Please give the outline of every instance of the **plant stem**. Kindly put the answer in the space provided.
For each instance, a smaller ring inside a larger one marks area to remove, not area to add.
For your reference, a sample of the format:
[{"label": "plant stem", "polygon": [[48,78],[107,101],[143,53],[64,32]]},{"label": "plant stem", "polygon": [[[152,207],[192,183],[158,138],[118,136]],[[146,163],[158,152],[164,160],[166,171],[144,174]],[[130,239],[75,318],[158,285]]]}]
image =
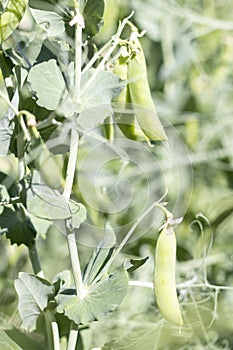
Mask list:
[{"label": "plant stem", "polygon": [[89,70],[93,65],[96,61],[101,55],[112,43],[112,39],[108,41],[99,51],[94,54],[94,55],[88,63],[84,68],[82,71],[82,74]]},{"label": "plant stem", "polygon": [[55,320],[53,312],[51,310],[47,309],[44,313],[46,329],[48,350],[60,350],[60,344],[59,337],[58,326]]},{"label": "plant stem", "polygon": [[74,177],[76,166],[76,162],[78,151],[79,139],[79,135],[77,131],[78,130],[72,129],[71,131],[70,150],[69,158],[67,167],[65,189],[64,187],[63,195],[67,200],[70,199],[70,195],[71,195]]},{"label": "plant stem", "polygon": [[[76,290],[81,293],[83,286],[81,269],[79,259],[74,230],[73,229],[71,220],[67,220],[66,223],[67,238],[67,242],[69,250],[71,264],[75,283]],[[71,132],[70,149],[70,154],[67,168],[66,177],[66,182],[63,194],[65,199],[69,200],[71,193],[73,184],[76,165],[76,161],[78,152],[78,142],[79,138],[78,133],[74,128]]]},{"label": "plant stem", "polygon": [[78,326],[73,323],[72,322],[69,334],[68,344],[67,346],[67,350],[72,350],[76,348],[77,341],[78,335]]},{"label": "plant stem", "polygon": [[42,269],[41,266],[40,262],[36,245],[36,241],[28,248],[29,252],[29,255],[33,270],[36,275],[42,278],[44,278],[44,274]]},{"label": "plant stem", "polygon": [[52,325],[53,340],[54,350],[60,350],[60,346],[59,333],[58,326],[57,322],[53,321],[52,322],[51,327]]},{"label": "plant stem", "polygon": [[[66,220],[67,240],[69,251],[72,269],[76,288],[79,293],[81,293],[83,286],[81,270],[76,242],[75,233],[74,233],[71,220]],[[66,182],[63,194],[66,200],[69,200],[71,194],[74,177],[75,172],[77,155],[78,149],[78,132],[74,129],[72,129],[71,136],[70,154],[67,169]]]},{"label": "plant stem", "polygon": [[[77,0],[76,13],[77,22],[74,17],[73,21],[75,24],[75,65],[74,88],[74,94],[75,102],[80,103],[81,87],[81,79],[82,57],[82,32],[84,21],[79,11],[78,4]],[[66,234],[72,270],[76,289],[77,293],[81,294],[83,289],[83,284],[80,264],[75,234],[73,228],[72,219],[68,219],[66,222]],[[66,200],[69,200],[71,195],[74,178],[76,167],[76,163],[78,151],[79,139],[79,135],[76,129],[74,127],[71,132],[70,151],[66,175],[66,181],[64,190],[63,195]],[[67,350],[75,350],[77,342],[78,334],[78,325],[72,324],[72,328],[70,329],[69,338],[67,346]]]}]

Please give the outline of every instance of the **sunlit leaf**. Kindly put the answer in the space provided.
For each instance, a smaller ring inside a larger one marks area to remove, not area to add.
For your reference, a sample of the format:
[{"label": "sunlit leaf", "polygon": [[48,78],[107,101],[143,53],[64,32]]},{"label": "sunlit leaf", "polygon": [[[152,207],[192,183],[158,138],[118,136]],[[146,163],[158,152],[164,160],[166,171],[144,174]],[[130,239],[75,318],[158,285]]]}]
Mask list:
[{"label": "sunlit leaf", "polygon": [[44,107],[50,110],[56,109],[64,92],[66,88],[64,79],[55,59],[50,59],[52,60],[35,65],[30,71],[28,76],[28,80],[31,84],[32,89],[36,94],[38,98],[37,103],[39,106]]},{"label": "sunlit leaf", "polygon": [[57,295],[56,299],[58,304],[57,309],[58,313],[65,313],[66,316],[77,324],[90,322],[95,320],[99,320],[104,317],[107,313],[111,312],[117,308],[123,300],[127,292],[128,284],[128,279],[126,271],[122,268],[118,270],[118,271],[102,280],[92,287],[89,291],[87,290],[85,295],[82,296],[74,294],[75,290],[68,289]]},{"label": "sunlit leaf", "polygon": [[15,286],[19,299],[19,312],[21,317],[23,321],[22,327],[28,331],[32,331],[36,329],[36,323],[39,316],[41,315],[48,304],[49,298],[53,294],[54,290],[52,285],[48,281],[37,276],[28,274],[23,272],[20,272],[18,277],[15,282]]},{"label": "sunlit leaf", "polygon": [[0,42],[2,42],[8,38],[13,32],[17,27],[23,16],[25,12],[28,0],[8,0],[6,8],[5,7],[0,17]]},{"label": "sunlit leaf", "polygon": [[24,350],[14,342],[3,330],[0,330],[0,349],[9,350]]},{"label": "sunlit leaf", "polygon": [[85,285],[89,285],[92,281],[98,274],[103,268],[106,263],[111,256],[116,245],[116,237],[114,232],[110,225],[107,225],[105,229],[105,233],[104,237],[96,248],[94,249],[92,254],[84,271],[83,281]]},{"label": "sunlit leaf", "polygon": [[39,26],[46,32],[49,37],[52,37],[61,36],[64,31],[65,31],[65,27],[64,23],[63,18],[54,12],[41,10],[31,9],[32,14]]}]

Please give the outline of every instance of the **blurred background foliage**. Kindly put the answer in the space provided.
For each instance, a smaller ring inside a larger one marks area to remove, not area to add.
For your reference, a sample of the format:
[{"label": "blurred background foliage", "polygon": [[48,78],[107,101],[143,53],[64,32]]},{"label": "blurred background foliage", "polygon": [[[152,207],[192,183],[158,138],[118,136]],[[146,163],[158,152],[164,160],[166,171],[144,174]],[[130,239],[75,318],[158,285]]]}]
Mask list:
[{"label": "blurred background foliage", "polygon": [[[233,17],[231,0],[106,0],[105,23],[100,32],[94,39],[95,44],[100,47],[114,34],[119,20],[134,10],[133,22],[142,30],[146,29],[146,35],[141,39],[147,60],[149,80],[156,106],[160,115],[166,123],[171,123],[187,149],[191,163],[193,174],[180,173],[180,181],[186,181],[185,177],[190,175],[192,184],[186,187],[182,198],[188,202],[183,206],[187,209],[183,223],[176,229],[178,244],[177,282],[181,284],[178,290],[184,316],[184,326],[181,332],[175,327],[163,321],[156,307],[152,289],[143,287],[130,286],[127,297],[115,314],[109,315],[101,322],[95,322],[88,328],[81,331],[83,342],[82,349],[88,350],[93,348],[138,350],[164,349],[233,349],[233,289],[220,289],[221,285],[233,287],[233,252],[232,248],[233,230],[233,158],[232,154],[233,144],[233,84]],[[0,240],[0,323],[1,327],[12,325],[19,328],[20,321],[17,311],[17,302],[13,282],[19,271],[32,271],[27,259],[27,248],[11,246],[2,236]],[[65,239],[53,226],[48,233],[46,239],[39,238],[39,249],[46,276],[51,278],[58,272],[69,267],[69,262]],[[148,261],[138,270],[130,274],[130,280],[153,281],[153,257],[158,231],[154,228],[125,247],[121,259],[132,257],[149,257]],[[0,159],[1,172],[16,177],[14,156]],[[173,177],[170,173],[168,201],[173,202],[177,196]],[[79,248],[83,265],[87,261],[91,250],[80,242]],[[206,283],[206,276],[210,283],[219,287],[209,287]],[[32,39],[40,41],[42,37],[37,32],[38,38]],[[192,281],[184,287],[181,283]],[[194,283],[199,283],[199,287],[192,287]],[[96,220],[105,220],[104,216]]]}]

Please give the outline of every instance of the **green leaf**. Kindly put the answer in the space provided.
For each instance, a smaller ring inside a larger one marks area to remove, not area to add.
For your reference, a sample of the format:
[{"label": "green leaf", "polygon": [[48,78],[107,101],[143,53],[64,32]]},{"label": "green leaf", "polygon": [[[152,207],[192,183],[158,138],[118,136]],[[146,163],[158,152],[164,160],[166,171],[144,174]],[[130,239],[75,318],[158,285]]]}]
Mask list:
[{"label": "green leaf", "polygon": [[[9,115],[13,113],[10,112],[6,112],[8,113],[1,119],[0,120],[0,145],[1,143],[0,152],[0,157],[3,157],[8,155],[9,149],[14,128],[14,121],[9,118]],[[1,106],[1,101],[0,104]]]},{"label": "green leaf", "polygon": [[31,9],[31,12],[34,18],[40,27],[48,33],[46,34],[50,37],[61,37],[62,33],[65,32],[65,27],[64,23],[63,18],[56,13],[55,12],[39,10],[35,9]]},{"label": "green leaf", "polygon": [[8,38],[13,32],[17,27],[23,16],[25,12],[28,0],[8,0],[6,8],[4,8],[3,12],[0,17],[0,42],[2,42]]},{"label": "green leaf", "polygon": [[57,64],[55,59],[50,59],[52,60],[35,65],[30,71],[28,76],[28,80],[31,84],[33,92],[34,90],[38,98],[37,103],[39,106],[44,107],[50,110],[55,110],[59,104],[60,100],[66,89],[65,82],[62,74]]},{"label": "green leaf", "polygon": [[85,23],[85,27],[84,31],[90,36],[96,35],[99,32],[101,23],[103,18],[104,11],[105,5],[104,0],[87,0],[84,7],[83,12],[84,19]]},{"label": "green leaf", "polygon": [[129,272],[133,272],[134,271],[140,267],[145,264],[145,262],[149,259],[148,255],[147,257],[140,259],[130,259],[129,263],[129,267],[127,267],[127,271]]},{"label": "green leaf", "polygon": [[103,268],[111,256],[116,245],[116,237],[114,232],[110,225],[106,225],[104,238],[94,250],[84,271],[83,280],[84,284],[86,285],[90,285],[90,284]]},{"label": "green leaf", "polygon": [[23,322],[22,327],[30,332],[36,329],[36,323],[38,318],[43,312],[48,305],[49,297],[54,294],[54,289],[52,285],[48,281],[37,276],[28,274],[23,272],[20,272],[18,277],[15,282],[15,286],[19,299],[19,312]]},{"label": "green leaf", "polygon": [[111,312],[117,308],[123,300],[127,292],[128,284],[128,277],[126,272],[122,267],[118,271],[102,280],[96,284],[90,290],[86,290],[86,294],[81,297],[79,295],[69,294],[67,293],[74,293],[74,290],[67,290],[56,296],[56,300],[58,304],[57,309],[57,313],[64,313],[66,316],[77,324],[84,324],[95,320],[99,320],[104,317],[107,313]]},{"label": "green leaf", "polygon": [[112,112],[111,101],[114,96],[118,95],[122,88],[119,82],[118,76],[110,72],[106,71],[100,71],[96,78],[94,80],[89,87],[85,88],[86,83],[95,72],[95,70],[93,69],[84,74],[81,85],[81,90],[82,94],[81,99],[81,112],[78,118],[78,122],[82,128],[87,129],[95,126],[100,123],[103,123],[106,117],[113,113]]},{"label": "green leaf", "polygon": [[12,340],[10,338],[3,330],[0,330],[0,350],[24,350],[20,347]]},{"label": "green leaf", "polygon": [[74,228],[78,229],[82,223],[86,220],[86,209],[84,205],[80,203],[78,203],[72,200],[68,200],[70,201],[68,202],[72,217],[72,224]]},{"label": "green leaf", "polygon": [[31,188],[27,192],[27,205],[28,211],[37,217],[44,219],[50,220],[63,219],[71,218],[71,214],[68,203],[60,193],[58,190],[54,190],[42,183],[41,182],[38,175],[38,172],[34,171],[33,180]]},{"label": "green leaf", "polygon": [[33,30],[29,31],[16,31],[14,34],[14,42],[19,43],[16,45],[12,45],[12,41],[11,38],[7,39],[3,44],[3,48],[14,63],[27,69],[30,69],[35,62],[40,53],[43,43],[46,38],[46,32],[42,30],[38,25],[34,25]]},{"label": "green leaf", "polygon": [[43,219],[33,215],[30,215],[30,216],[32,223],[35,228],[38,235],[44,239],[46,239],[46,235],[49,229],[52,225],[52,224],[51,220],[49,220]]},{"label": "green leaf", "polygon": [[[0,97],[0,119],[2,119],[6,113],[9,108],[8,104],[3,100],[1,96]],[[8,93],[6,88],[3,74],[1,68],[0,69],[0,89],[1,93],[8,97]]]},{"label": "green leaf", "polygon": [[[22,347],[22,349],[45,350],[44,349],[44,343],[38,340],[34,339],[28,335],[24,332],[16,328],[13,328],[5,331],[8,336],[9,336],[11,340],[15,341],[18,345]],[[1,346],[0,348],[1,350]]]},{"label": "green leaf", "polygon": [[63,13],[67,6],[68,7],[73,7],[73,9],[76,5],[76,0],[29,0],[29,6],[32,8],[47,11],[55,11],[58,13],[62,12],[63,10]]},{"label": "green leaf", "polygon": [[71,274],[69,270],[64,270],[55,275],[52,282],[54,286],[55,290],[55,294],[64,290],[70,287],[72,279],[71,278]]},{"label": "green leaf", "polygon": [[29,217],[25,208],[20,204],[18,206],[16,211],[9,207],[5,206],[3,211],[0,217],[0,226],[2,229],[6,228],[7,230],[6,236],[11,240],[11,244],[18,244],[16,245],[24,244],[29,247],[33,242],[36,236],[36,231]]},{"label": "green leaf", "polygon": [[[8,57],[5,56],[3,52],[0,52],[0,89],[3,94],[11,100],[13,98],[15,90],[15,84],[13,75],[12,71],[13,67],[13,65],[11,61]],[[0,97],[0,119],[4,116],[9,108],[9,107],[4,100]]]}]

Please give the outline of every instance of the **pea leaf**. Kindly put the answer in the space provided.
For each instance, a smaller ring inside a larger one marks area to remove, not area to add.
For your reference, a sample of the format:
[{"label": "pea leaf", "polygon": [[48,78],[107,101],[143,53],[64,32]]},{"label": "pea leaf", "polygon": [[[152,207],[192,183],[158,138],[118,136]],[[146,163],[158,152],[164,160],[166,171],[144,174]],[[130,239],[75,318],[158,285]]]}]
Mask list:
[{"label": "pea leaf", "polygon": [[48,220],[65,219],[71,217],[70,210],[68,204],[58,190],[54,190],[47,186],[39,182],[37,183],[34,182],[31,188],[27,193],[27,203],[28,211],[37,217]]},{"label": "pea leaf", "polygon": [[29,274],[22,272],[20,272],[18,277],[15,282],[15,286],[19,299],[19,307],[18,305],[20,315],[23,321],[22,327],[28,331],[32,331],[36,329],[36,323],[38,318],[43,312],[46,307],[47,307],[50,296],[54,294],[54,289],[52,285],[46,280],[34,275]]},{"label": "pea leaf", "polygon": [[28,3],[28,0],[20,0],[22,1],[14,0],[8,0],[7,5],[3,10],[3,12],[0,17],[0,41],[1,43],[9,37],[17,27],[23,16],[25,12],[27,3]]},{"label": "pea leaf", "polygon": [[36,231],[29,217],[25,208],[20,204],[16,211],[9,207],[5,206],[3,211],[0,217],[0,226],[2,229],[6,228],[7,230],[6,236],[11,240],[11,244],[18,244],[16,245],[25,244],[26,246],[30,246],[34,240],[36,236]]},{"label": "pea leaf", "polygon": [[56,63],[56,59],[50,59],[52,60],[35,65],[30,71],[28,75],[28,80],[31,84],[33,92],[34,90],[38,98],[37,103],[39,106],[47,108],[49,110],[55,110],[59,104],[60,100],[66,89],[65,82],[62,74],[59,68]]},{"label": "pea leaf", "polygon": [[[65,7],[75,7],[76,5],[76,1],[74,0],[33,0],[29,0],[29,5],[31,8],[38,9],[46,11],[55,11],[58,13],[63,11],[67,8]],[[58,5],[60,6],[55,6]]]},{"label": "pea leaf", "polygon": [[70,211],[72,216],[72,221],[73,227],[77,229],[80,227],[81,223],[85,221],[86,219],[86,209],[84,205],[80,203],[78,203],[72,200],[69,200],[68,204],[69,204]]},{"label": "pea leaf", "polygon": [[85,130],[89,128],[93,127],[100,123],[103,123],[106,117],[112,113],[111,101],[114,96],[118,95],[122,88],[119,82],[119,78],[114,74],[110,72],[104,70],[99,72],[93,82],[88,86],[86,85],[88,81],[95,72],[94,69],[86,73],[82,80],[81,92],[82,90],[81,103],[81,112],[79,116],[77,121]]},{"label": "pea leaf", "polygon": [[85,27],[84,31],[90,36],[94,36],[95,35],[99,32],[101,23],[103,17],[105,5],[104,0],[87,0],[84,5],[83,14],[85,23]]},{"label": "pea leaf", "polygon": [[61,16],[54,12],[35,9],[31,9],[31,12],[34,18],[38,24],[42,29],[46,31],[47,35],[50,37],[55,37],[59,36],[60,37],[65,30],[65,27],[63,19]]},{"label": "pea leaf", "polygon": [[[15,84],[12,71],[13,67],[13,65],[10,59],[3,54],[3,52],[0,52],[0,88],[1,92],[5,94],[10,100],[13,98],[15,90]],[[9,107],[4,100],[0,97],[0,119],[4,116]]]},{"label": "pea leaf", "polygon": [[64,291],[56,296],[56,300],[58,304],[57,309],[57,313],[63,313],[71,320],[78,324],[82,323],[84,324],[95,320],[99,320],[104,317],[107,313],[111,312],[117,308],[123,300],[127,292],[128,284],[128,279],[126,271],[122,268],[111,275],[100,281],[91,289],[87,293],[85,296],[75,295],[75,290],[69,289]]},{"label": "pea leaf", "polygon": [[22,348],[15,343],[3,330],[0,330],[0,349],[9,350],[22,350]]},{"label": "pea leaf", "polygon": [[145,264],[145,262],[149,259],[148,255],[147,257],[139,259],[130,259],[129,263],[127,264],[130,266],[127,266],[127,270],[128,272],[132,272],[139,268],[140,267]]},{"label": "pea leaf", "polygon": [[102,240],[99,244],[94,250],[90,258],[86,267],[85,268],[83,276],[83,281],[85,285],[89,285],[103,268],[105,264],[111,256],[116,245],[116,237],[114,232],[110,225],[106,225],[104,238]]},{"label": "pea leaf", "polygon": [[[10,328],[12,329],[8,329],[4,332],[10,337],[11,341],[16,341],[19,347],[23,349],[43,350],[44,350],[44,343],[37,339],[38,340],[32,339],[33,338],[29,335],[25,334],[25,332],[20,330],[16,328]],[[11,349],[14,350],[13,346]],[[0,348],[1,350],[1,346]]]},{"label": "pea leaf", "polygon": [[[8,116],[13,114],[11,112],[7,112],[7,114],[1,119],[0,120],[0,145],[1,143],[0,152],[0,157],[7,156],[8,153],[14,128],[14,121]],[[1,107],[1,103],[0,101],[0,105]]]},{"label": "pea leaf", "polygon": [[[3,97],[0,97],[0,120],[5,115],[9,107],[7,103],[1,98]],[[1,93],[2,93],[6,96],[8,96],[7,90],[5,84],[3,74],[1,68],[0,69],[0,89]]]},{"label": "pea leaf", "polygon": [[[86,220],[86,209],[84,205],[80,203],[78,203],[72,200],[69,200],[68,202],[69,210],[70,210],[69,214],[69,218],[73,217],[72,218],[72,226],[74,229],[78,229],[82,223]],[[55,223],[61,232],[66,232],[66,224],[65,220],[61,220],[57,219],[56,221],[55,219]],[[64,198],[63,196],[63,200],[64,202]]]}]

